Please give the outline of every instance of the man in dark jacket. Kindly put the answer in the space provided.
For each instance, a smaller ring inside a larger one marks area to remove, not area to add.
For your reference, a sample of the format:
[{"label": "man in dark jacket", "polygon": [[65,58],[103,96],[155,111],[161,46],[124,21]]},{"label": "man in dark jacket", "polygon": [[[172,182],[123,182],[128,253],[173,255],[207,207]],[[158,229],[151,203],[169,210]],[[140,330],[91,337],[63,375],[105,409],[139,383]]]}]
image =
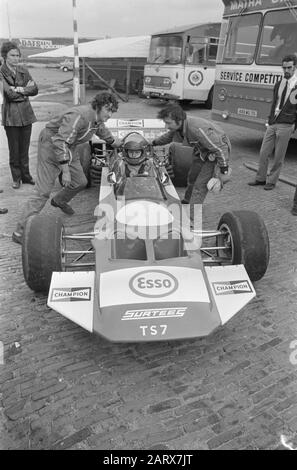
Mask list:
[{"label": "man in dark jacket", "polygon": [[34,113],[29,100],[29,96],[35,96],[38,92],[38,88],[27,69],[23,66],[19,65],[20,55],[20,51],[18,47],[15,43],[9,41],[3,43],[1,47],[1,54],[4,60],[3,64],[0,68],[0,78],[3,89],[2,122],[7,135],[9,150],[9,163],[13,181],[12,186],[14,189],[18,189],[22,183],[35,184],[29,170],[29,149],[32,125],[36,120]]},{"label": "man in dark jacket", "polygon": [[[297,107],[291,97],[296,91],[297,87],[297,76],[295,75],[296,67],[296,55],[288,55],[283,58],[282,65],[284,77],[274,85],[273,95],[273,99],[266,132],[262,144],[260,151],[260,159],[256,179],[248,183],[251,186],[263,185],[265,190],[270,190],[274,189],[279,177],[286,153],[290,138],[297,126]],[[274,155],[272,166],[269,175],[267,176],[270,155]]]},{"label": "man in dark jacket", "polygon": [[40,133],[38,145],[37,166],[37,176],[35,189],[27,204],[12,238],[17,243],[21,243],[24,224],[31,215],[39,213],[45,205],[53,189],[57,177],[62,171],[62,183],[63,187],[51,200],[51,205],[60,209],[69,216],[75,213],[68,203],[73,197],[87,185],[87,179],[83,171],[80,161],[79,152],[75,151],[77,145],[89,141],[95,134],[114,147],[121,146],[121,141],[113,136],[109,129],[104,124],[118,108],[118,103],[114,95],[106,90],[98,93],[88,105],[76,106],[52,119]]},{"label": "man in dark jacket", "polygon": [[224,130],[217,124],[211,121],[198,117],[187,116],[181,107],[175,103],[169,104],[158,113],[158,117],[165,122],[168,132],[153,140],[152,145],[165,145],[172,142],[170,152],[174,151],[174,143],[177,142],[181,143],[185,146],[193,147],[193,157],[191,167],[188,174],[188,183],[182,203],[186,204],[190,204],[190,217],[193,222],[194,210],[194,204],[202,204],[209,190],[213,190],[214,186],[209,184],[215,175],[221,189],[226,182],[230,179],[231,169],[229,166],[231,147],[230,141]]}]

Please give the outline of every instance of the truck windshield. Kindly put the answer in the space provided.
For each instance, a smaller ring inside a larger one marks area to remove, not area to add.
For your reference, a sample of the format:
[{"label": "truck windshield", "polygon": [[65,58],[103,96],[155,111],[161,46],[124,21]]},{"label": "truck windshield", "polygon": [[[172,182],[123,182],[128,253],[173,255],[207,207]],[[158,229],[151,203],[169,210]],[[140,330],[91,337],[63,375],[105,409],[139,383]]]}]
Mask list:
[{"label": "truck windshield", "polygon": [[[243,64],[250,64],[253,62],[255,53],[261,18],[261,14],[251,14],[249,15],[230,18],[226,28],[226,24],[222,25],[221,34],[224,34],[226,38],[223,53],[219,54],[218,62],[222,63]],[[220,40],[220,44],[222,44],[222,37]]]},{"label": "truck windshield", "polygon": [[159,36],[154,36],[151,40],[150,51],[148,59],[148,63],[153,64],[163,64],[167,63],[172,64],[177,64],[181,62],[182,54],[183,41],[182,36],[172,35],[163,35]]},{"label": "truck windshield", "polygon": [[287,55],[297,54],[297,10],[290,9],[292,10],[274,11],[266,13],[264,20],[257,60],[257,64],[277,65],[281,65],[282,59]]}]

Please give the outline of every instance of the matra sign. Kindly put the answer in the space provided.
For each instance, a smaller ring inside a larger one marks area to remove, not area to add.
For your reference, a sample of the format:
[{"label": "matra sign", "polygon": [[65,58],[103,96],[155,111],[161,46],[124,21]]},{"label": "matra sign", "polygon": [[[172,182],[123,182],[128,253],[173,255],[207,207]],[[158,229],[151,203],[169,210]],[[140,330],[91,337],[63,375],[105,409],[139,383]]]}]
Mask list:
[{"label": "matra sign", "polygon": [[130,289],[136,294],[141,296],[148,297],[162,297],[167,296],[173,293],[178,287],[178,281],[172,274],[162,270],[147,270],[139,273],[135,275],[130,279],[129,284]]}]

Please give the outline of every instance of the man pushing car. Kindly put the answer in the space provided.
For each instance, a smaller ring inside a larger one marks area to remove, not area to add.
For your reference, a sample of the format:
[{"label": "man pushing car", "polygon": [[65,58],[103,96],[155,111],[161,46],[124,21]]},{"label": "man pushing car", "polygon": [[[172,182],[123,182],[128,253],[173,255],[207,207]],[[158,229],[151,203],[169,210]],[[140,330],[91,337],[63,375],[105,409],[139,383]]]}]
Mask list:
[{"label": "man pushing car", "polygon": [[79,152],[75,152],[76,146],[90,140],[94,134],[104,140],[113,147],[119,147],[122,142],[114,137],[104,124],[118,108],[118,102],[113,94],[107,91],[102,91],[96,95],[88,105],[76,106],[53,118],[40,133],[38,145],[36,186],[33,193],[27,202],[16,230],[12,235],[12,240],[17,243],[21,243],[24,224],[31,215],[39,213],[45,205],[53,189],[57,177],[62,172],[61,180],[63,188],[51,200],[51,205],[60,209],[69,216],[75,213],[68,203],[73,197],[87,185],[87,180],[80,162]]}]

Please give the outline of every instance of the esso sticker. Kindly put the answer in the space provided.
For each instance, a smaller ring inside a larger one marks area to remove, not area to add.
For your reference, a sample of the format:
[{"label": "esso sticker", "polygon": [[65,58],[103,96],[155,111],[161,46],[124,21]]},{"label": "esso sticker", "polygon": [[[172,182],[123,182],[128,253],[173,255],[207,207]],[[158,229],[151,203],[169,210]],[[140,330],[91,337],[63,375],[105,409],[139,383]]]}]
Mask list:
[{"label": "esso sticker", "polygon": [[139,273],[135,275],[130,279],[129,284],[130,289],[136,294],[140,296],[146,297],[150,297],[154,298],[167,296],[171,294],[178,289],[178,281],[172,274],[162,270],[147,270]]}]

